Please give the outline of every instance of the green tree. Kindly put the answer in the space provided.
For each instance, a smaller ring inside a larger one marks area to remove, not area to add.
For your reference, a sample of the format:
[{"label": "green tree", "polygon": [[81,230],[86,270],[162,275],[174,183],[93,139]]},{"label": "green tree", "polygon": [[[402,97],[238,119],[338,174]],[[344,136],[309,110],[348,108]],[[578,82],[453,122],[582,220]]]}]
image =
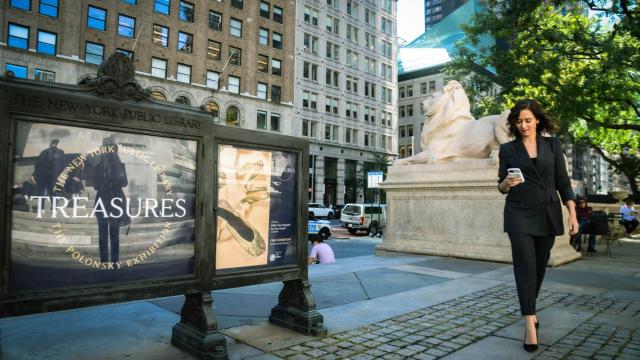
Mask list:
[{"label": "green tree", "polygon": [[[636,1],[614,0],[573,1],[589,8],[592,16],[586,17],[578,11],[561,11],[562,5],[570,1],[486,0],[487,11],[476,14],[464,29],[468,36],[467,42],[458,45],[458,55],[447,69],[457,77],[465,77],[475,85],[474,91],[487,91],[493,81],[503,89],[494,99],[488,99],[476,107],[476,112],[493,111],[509,108],[519,98],[534,98],[539,100],[558,123],[561,132],[575,142],[585,144],[594,149],[608,161],[614,170],[625,175],[629,179],[633,193],[639,196],[638,185],[640,178],[640,38],[640,12]],[[495,44],[488,47],[479,46],[484,36],[496,38]],[[496,75],[488,79],[479,72],[478,68],[495,70]]]}]

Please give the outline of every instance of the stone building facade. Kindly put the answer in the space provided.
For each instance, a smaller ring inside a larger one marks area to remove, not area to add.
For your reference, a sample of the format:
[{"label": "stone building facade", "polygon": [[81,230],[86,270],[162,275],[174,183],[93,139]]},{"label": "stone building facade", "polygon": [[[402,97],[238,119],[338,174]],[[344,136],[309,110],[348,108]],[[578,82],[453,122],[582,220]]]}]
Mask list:
[{"label": "stone building facade", "polygon": [[397,5],[395,0],[327,0],[323,1],[301,0],[297,2],[296,30],[295,113],[297,134],[310,139],[309,201],[330,204],[370,201],[363,185],[365,164],[381,157],[391,157],[395,155],[396,143],[396,116],[397,108],[396,21]]},{"label": "stone building facade", "polygon": [[0,65],[2,72],[10,71],[16,76],[39,80],[75,84],[84,77],[95,75],[99,64],[116,50],[132,56],[138,81],[158,99],[192,105],[211,112],[212,122],[297,136],[293,113],[293,97],[295,2],[283,0],[256,1],[236,0],[83,0],[71,1],[49,0],[1,0],[0,5]]}]

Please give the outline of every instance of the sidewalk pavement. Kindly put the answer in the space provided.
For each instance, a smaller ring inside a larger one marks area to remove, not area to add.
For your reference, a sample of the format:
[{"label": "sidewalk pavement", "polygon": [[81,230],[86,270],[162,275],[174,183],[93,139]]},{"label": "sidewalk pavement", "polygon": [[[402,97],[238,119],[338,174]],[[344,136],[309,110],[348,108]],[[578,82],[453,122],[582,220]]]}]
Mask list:
[{"label": "sidewalk pavement", "polygon": [[[222,333],[227,336],[230,359],[568,359],[640,359],[640,240],[623,240],[621,247],[614,245],[612,258],[604,255],[604,246],[598,248],[600,253],[557,268],[549,268],[538,302],[540,327],[538,352],[530,354],[522,350],[523,326],[519,310],[511,265],[497,263],[418,255],[370,256],[340,259],[337,264],[310,266],[312,290],[329,332],[325,338],[305,336],[267,322],[269,311],[276,303],[281,284],[273,283],[213,292],[215,310]],[[171,329],[178,320],[183,296],[10,318],[0,319],[0,359],[151,359],[170,360],[193,359],[190,355],[170,345]]]}]

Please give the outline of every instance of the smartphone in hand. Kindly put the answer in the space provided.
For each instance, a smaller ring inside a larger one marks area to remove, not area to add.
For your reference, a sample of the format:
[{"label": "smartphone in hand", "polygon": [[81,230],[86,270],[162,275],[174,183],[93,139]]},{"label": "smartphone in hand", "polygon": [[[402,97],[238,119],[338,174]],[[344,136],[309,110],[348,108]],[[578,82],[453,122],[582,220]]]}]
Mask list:
[{"label": "smartphone in hand", "polygon": [[525,179],[520,169],[521,168],[510,168],[509,167],[508,172],[509,175],[519,177],[520,180],[523,184],[525,181]]}]

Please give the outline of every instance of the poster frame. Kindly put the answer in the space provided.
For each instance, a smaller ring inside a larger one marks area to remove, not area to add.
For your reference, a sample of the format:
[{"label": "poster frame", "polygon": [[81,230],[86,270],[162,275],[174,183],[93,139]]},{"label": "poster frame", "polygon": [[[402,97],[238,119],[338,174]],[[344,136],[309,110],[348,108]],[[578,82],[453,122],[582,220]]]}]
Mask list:
[{"label": "poster frame", "polygon": [[[0,248],[2,252],[0,263],[2,274],[0,278],[0,316],[29,314],[126,301],[139,300],[198,291],[207,288],[209,273],[205,254],[211,252],[212,242],[204,240],[211,237],[212,222],[201,212],[210,203],[213,193],[203,185],[213,180],[206,169],[211,168],[212,154],[206,150],[211,148],[212,121],[206,114],[189,108],[147,99],[139,102],[131,101],[120,101],[98,97],[75,86],[69,85],[35,83],[31,81],[0,81],[0,142],[0,171],[7,176],[0,177],[0,201],[4,206],[0,207]],[[194,269],[192,275],[165,277],[123,282],[106,282],[87,285],[23,291],[11,291],[9,282],[11,269],[12,189],[14,170],[15,141],[18,121],[81,127],[110,131],[196,141],[196,186],[194,260]],[[69,108],[54,112],[45,105],[64,100],[84,105],[87,109],[96,108],[126,109],[140,113],[160,112],[165,116],[181,116],[199,120],[202,125],[202,129],[172,128],[151,122],[128,121],[118,118],[105,120],[104,115]]]}]

